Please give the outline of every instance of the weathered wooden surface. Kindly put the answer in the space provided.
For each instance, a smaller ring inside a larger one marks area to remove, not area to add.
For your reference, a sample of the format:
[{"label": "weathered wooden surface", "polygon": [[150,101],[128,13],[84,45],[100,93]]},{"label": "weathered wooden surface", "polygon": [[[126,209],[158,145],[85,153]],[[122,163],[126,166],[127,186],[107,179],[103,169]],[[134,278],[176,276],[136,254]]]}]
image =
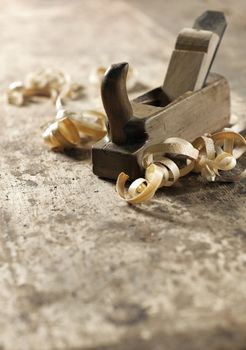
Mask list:
[{"label": "weathered wooden surface", "polygon": [[[209,68],[217,46],[219,41],[218,35],[208,31],[197,30],[188,28],[180,32],[170,61],[164,83],[163,88],[168,97],[172,101],[188,91],[194,91],[202,88],[206,77],[207,77]],[[185,41],[187,41],[190,46],[184,49]],[[204,50],[204,42],[205,42],[207,46]]]},{"label": "weathered wooden surface", "polygon": [[166,94],[171,101],[179,97],[184,93],[201,89],[204,85],[217,52],[225,30],[227,25],[224,13],[220,11],[213,11],[207,10],[196,19],[193,28],[185,28],[180,31],[172,55],[164,81],[163,88]]},{"label": "weathered wooden surface", "polygon": [[[133,208],[119,200],[114,191],[114,183],[103,181],[92,175],[88,153],[73,152],[68,155],[49,152],[41,140],[41,126],[53,118],[54,110],[50,102],[44,101],[18,109],[6,105],[2,97],[0,105],[1,122],[0,135],[1,169],[0,175],[1,233],[0,258],[0,349],[15,350],[144,349],[217,349],[244,350],[246,342],[246,278],[245,183],[227,184],[204,184],[195,174],[182,181],[173,188],[161,190],[150,204]],[[2,26],[0,59],[1,91],[13,80],[22,78],[35,67],[51,65],[63,68],[87,84],[89,71],[97,64],[128,60],[138,68],[145,84],[156,87],[162,80],[177,33],[182,27],[188,26],[194,18],[207,8],[214,8],[220,1],[186,2],[157,1],[150,6],[147,1],[132,0],[128,3],[107,0],[79,1],[61,1],[2,0],[0,17]],[[216,71],[228,77],[232,87],[232,109],[241,119],[245,118],[246,61],[245,38],[245,1],[238,1],[236,6],[230,1],[224,1],[222,8],[228,16],[229,27],[216,62]],[[93,88],[78,106],[96,105],[98,92]],[[150,17],[132,8],[133,4],[149,12]]]},{"label": "weathered wooden surface", "polygon": [[141,164],[144,150],[149,146],[160,142],[169,137],[182,137],[191,142],[205,133],[213,133],[228,126],[230,119],[230,90],[225,78],[219,76],[215,77],[211,74],[210,79],[206,79],[226,27],[226,21],[223,12],[206,11],[194,21],[197,28],[185,28],[179,33],[175,44],[175,48],[170,59],[163,86],[154,88],[134,99],[132,105],[129,99],[126,86],[127,75],[129,64],[125,62],[110,65],[103,78],[101,86],[101,97],[108,120],[109,139],[101,140],[92,147],[92,155],[93,173],[99,177],[116,180],[121,172],[127,173],[130,182],[144,176],[144,169]]},{"label": "weathered wooden surface", "polygon": [[[212,133],[221,130],[229,124],[230,118],[230,91],[228,83],[223,77],[212,73],[207,80],[207,84],[204,88],[194,92],[188,91],[170,104],[162,107],[156,107],[155,105],[159,98],[153,99],[154,105],[148,106],[146,104],[136,102],[139,100],[150,100],[153,90],[146,93],[135,100],[131,106],[130,102],[124,103],[128,98],[120,99],[121,92],[118,96],[118,103],[113,112],[113,108],[106,109],[108,115],[114,123],[110,123],[110,131],[115,130],[115,134],[119,135],[123,134],[126,139],[125,143],[118,145],[110,140],[101,140],[93,146],[92,153],[93,173],[103,178],[116,180],[121,172],[128,174],[130,181],[136,180],[138,178],[144,176],[144,169],[142,166],[142,161],[144,150],[154,144],[160,143],[165,139],[172,137],[182,137],[191,142],[202,135],[209,132]],[[117,111],[120,105],[126,117],[133,111],[134,118],[130,118],[121,130]],[[111,91],[109,91],[108,102],[110,97],[114,101],[113,91],[116,91],[111,84]],[[156,88],[154,91],[160,90],[164,98],[166,97],[161,88]],[[145,114],[146,118],[142,118]]]}]

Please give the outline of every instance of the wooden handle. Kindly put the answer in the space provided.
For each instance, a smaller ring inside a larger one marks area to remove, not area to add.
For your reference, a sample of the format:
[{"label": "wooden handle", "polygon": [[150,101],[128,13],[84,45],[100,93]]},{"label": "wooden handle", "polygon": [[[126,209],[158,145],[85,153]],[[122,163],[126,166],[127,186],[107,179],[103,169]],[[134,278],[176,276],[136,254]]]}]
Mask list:
[{"label": "wooden handle", "polygon": [[125,132],[124,127],[129,120],[133,115],[132,107],[129,100],[127,93],[126,86],[126,79],[129,65],[126,63],[120,63],[111,65],[105,74],[102,82],[101,91],[101,95],[103,104],[108,118],[109,124],[109,133],[111,137],[112,142],[116,144],[124,144],[127,137]]},{"label": "wooden handle", "polygon": [[206,11],[200,16],[196,19],[194,23],[193,28],[199,30],[208,30],[218,35],[219,39],[217,46],[211,59],[210,64],[208,68],[207,74],[205,77],[204,82],[206,82],[206,80],[212,65],[215,58],[222,39],[227,26],[227,24],[225,16],[223,12],[217,11]]},{"label": "wooden handle", "polygon": [[214,59],[224,32],[226,27],[226,22],[223,12],[207,11],[195,21],[193,28],[183,29],[178,36],[175,47],[169,65],[163,86],[163,90],[170,100],[173,101],[188,91],[195,91],[201,89],[204,85]]}]

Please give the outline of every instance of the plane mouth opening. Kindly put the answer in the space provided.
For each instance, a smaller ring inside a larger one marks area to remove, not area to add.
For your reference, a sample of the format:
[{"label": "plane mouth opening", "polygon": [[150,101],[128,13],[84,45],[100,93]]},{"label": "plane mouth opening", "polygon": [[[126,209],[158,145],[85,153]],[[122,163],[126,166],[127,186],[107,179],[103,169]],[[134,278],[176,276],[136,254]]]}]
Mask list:
[{"label": "plane mouth opening", "polygon": [[154,89],[143,95],[135,99],[134,102],[150,105],[158,107],[165,107],[170,103],[171,103],[170,99],[167,96],[163,90],[162,87],[157,87],[159,88]]}]

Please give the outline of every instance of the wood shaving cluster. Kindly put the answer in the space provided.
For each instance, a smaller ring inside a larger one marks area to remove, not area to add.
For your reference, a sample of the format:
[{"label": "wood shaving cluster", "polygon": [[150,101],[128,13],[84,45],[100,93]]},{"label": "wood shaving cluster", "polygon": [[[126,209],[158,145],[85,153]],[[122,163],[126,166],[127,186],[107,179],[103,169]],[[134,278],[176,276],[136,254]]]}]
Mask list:
[{"label": "wood shaving cluster", "polygon": [[[197,138],[192,144],[187,141],[180,138],[169,138],[160,144],[154,145],[146,149],[143,156],[142,163],[145,169],[145,178],[140,178],[134,181],[126,191],[125,184],[129,178],[127,174],[121,172],[117,180],[116,187],[118,194],[130,204],[137,204],[146,202],[154,196],[158,188],[172,186],[181,177],[186,175],[192,171],[200,173],[202,177],[208,181],[215,181],[216,176],[220,176],[220,171],[229,171],[236,167],[237,163],[237,159],[241,157],[246,150],[246,141],[244,137],[233,131],[226,130],[212,135],[207,135]],[[239,175],[231,178],[231,181],[240,180],[246,176],[245,170]],[[180,158],[185,159],[184,165],[180,167],[175,160]]]},{"label": "wood shaving cluster", "polygon": [[81,146],[86,147],[103,137],[106,133],[105,120],[105,115],[95,110],[86,110],[82,112],[75,112],[64,108],[66,99],[77,99],[82,94],[83,86],[72,80],[70,75],[59,70],[50,68],[45,68],[32,73],[27,76],[24,83],[20,82],[15,82],[10,85],[6,93],[8,103],[17,106],[22,106],[34,97],[41,96],[50,97],[56,105],[57,113],[54,121],[46,129],[43,133],[43,139],[51,149],[60,150],[79,147]]},{"label": "wood shaving cluster", "polygon": [[18,81],[12,83],[6,92],[6,96],[8,103],[17,106],[23,106],[33,98],[38,96],[49,97],[55,102],[60,95],[63,98],[76,99],[81,93],[83,86],[79,84],[72,80],[70,75],[62,71],[50,68],[38,70],[32,73],[27,76],[24,82]]},{"label": "wood shaving cluster", "polygon": [[[134,180],[127,190],[126,183],[129,178],[127,174],[120,173],[117,180],[116,189],[119,195],[130,204],[137,204],[149,201],[155,194],[158,188],[171,186],[177,182],[179,178],[184,176],[192,171],[200,173],[202,177],[208,181],[215,181],[221,172],[229,171],[235,168],[237,164],[237,159],[241,157],[246,150],[246,139],[238,133],[229,129],[210,135],[205,135],[198,138],[192,143],[180,138],[168,138],[164,142],[147,147],[142,155],[141,165],[145,170],[145,177]],[[39,96],[50,97],[56,105],[57,111],[55,121],[50,124],[43,133],[43,139],[52,150],[59,150],[81,147],[89,147],[107,134],[106,123],[106,116],[101,112],[94,110],[86,110],[78,113],[64,108],[64,100],[69,99],[75,99],[80,96],[83,86],[73,81],[69,75],[61,71],[48,68],[37,71],[27,76],[24,83],[17,81],[9,85],[6,95],[8,102],[16,106],[21,106],[34,97]],[[107,69],[101,66],[91,73],[90,82],[94,84],[100,84]],[[132,89],[136,84],[137,73],[131,67],[128,73],[127,84],[128,89]],[[231,181],[240,180],[246,176],[246,169],[239,175],[231,177]]]},{"label": "wood shaving cluster", "polygon": [[105,118],[104,114],[94,110],[86,110],[82,112],[78,113],[64,109],[58,109],[56,116],[56,120],[48,126],[46,130],[43,133],[43,138],[46,143],[51,149],[56,150],[61,150],[73,148],[84,147],[90,147],[91,144],[97,141],[106,135]]}]

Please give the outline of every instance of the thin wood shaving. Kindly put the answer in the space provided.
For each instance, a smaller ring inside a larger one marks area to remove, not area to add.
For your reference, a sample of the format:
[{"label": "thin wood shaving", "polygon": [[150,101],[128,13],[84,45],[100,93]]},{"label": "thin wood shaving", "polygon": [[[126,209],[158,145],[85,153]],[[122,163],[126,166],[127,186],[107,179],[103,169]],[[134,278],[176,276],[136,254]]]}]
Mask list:
[{"label": "thin wood shaving", "polygon": [[146,171],[145,175],[145,179],[140,178],[134,181],[129,188],[128,192],[125,191],[125,184],[128,179],[128,175],[121,173],[118,178],[116,185],[117,191],[122,198],[126,199],[128,203],[133,204],[137,204],[148,201],[152,198],[162,182],[164,174],[164,168],[160,165],[152,163],[154,164],[149,165]]},{"label": "thin wood shaving", "polygon": [[[181,177],[186,175],[192,171],[200,173],[202,177],[209,181],[215,181],[216,176],[220,176],[219,171],[228,171],[233,169],[237,164],[237,159],[242,156],[246,149],[246,141],[244,137],[233,131],[226,130],[212,135],[207,135],[197,138],[192,144],[185,140],[178,138],[170,138],[160,144],[150,146],[145,151],[142,158],[142,164],[145,169],[145,178],[140,178],[134,181],[126,191],[125,186],[129,176],[122,172],[117,179],[116,190],[120,196],[130,204],[137,204],[146,202],[154,196],[158,188],[167,186],[171,186]],[[246,169],[239,175],[235,176],[235,181],[240,180],[246,176]],[[176,162],[180,163],[182,157],[186,159],[186,164],[180,168]]]},{"label": "thin wood shaving", "polygon": [[17,81],[9,85],[6,95],[8,103],[17,106],[22,106],[35,97],[39,96],[50,97],[54,103],[60,95],[63,98],[76,99],[81,93],[83,89],[82,85],[75,82],[71,79],[70,75],[59,70],[54,69],[50,68],[42,69],[29,74],[26,78],[24,82]]},{"label": "thin wood shaving", "polygon": [[43,139],[51,149],[60,150],[72,148],[83,147],[89,146],[92,143],[97,141],[106,135],[105,119],[105,115],[97,111],[93,110],[86,110],[82,112],[78,113],[64,109],[59,109],[56,116],[56,121],[49,125],[47,129],[43,132]]},{"label": "thin wood shaving", "polygon": [[43,133],[43,138],[49,147],[56,150],[61,150],[69,148],[79,147],[83,145],[85,147],[102,138],[106,133],[106,119],[104,114],[94,110],[87,110],[78,113],[65,109],[65,102],[69,99],[75,99],[79,97],[83,89],[82,85],[72,81],[70,75],[61,71],[50,68],[45,68],[32,73],[27,76],[24,83],[18,81],[11,84],[6,93],[8,103],[17,106],[23,106],[34,97],[41,96],[50,97],[55,104],[57,112],[55,121],[50,124]]}]

